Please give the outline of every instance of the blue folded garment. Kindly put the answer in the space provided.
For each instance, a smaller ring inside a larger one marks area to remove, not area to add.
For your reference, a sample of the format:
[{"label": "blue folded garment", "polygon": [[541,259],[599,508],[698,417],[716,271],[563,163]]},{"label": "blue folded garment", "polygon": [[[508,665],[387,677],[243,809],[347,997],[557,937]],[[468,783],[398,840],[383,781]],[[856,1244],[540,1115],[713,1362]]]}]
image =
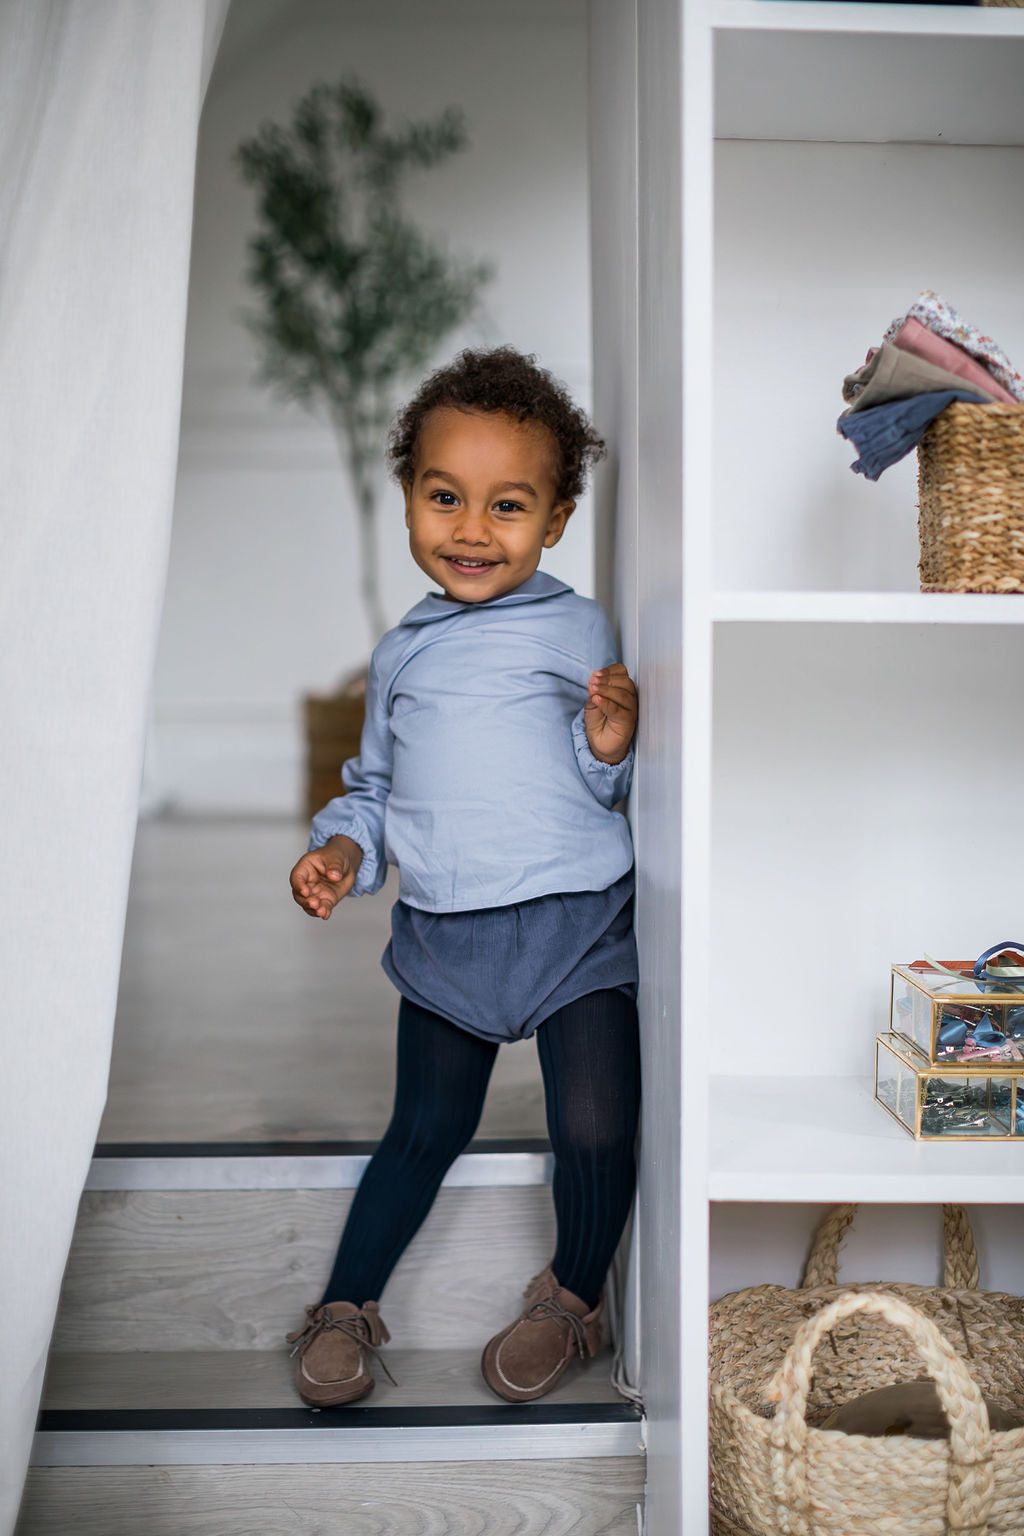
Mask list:
[{"label": "blue folded garment", "polygon": [[951,390],[930,392],[888,402],[857,412],[843,413],[837,423],[837,431],[853,443],[860,456],[850,467],[874,482],[888,468],[913,450],[932,421],[955,400],[986,403],[981,395],[968,390]]}]

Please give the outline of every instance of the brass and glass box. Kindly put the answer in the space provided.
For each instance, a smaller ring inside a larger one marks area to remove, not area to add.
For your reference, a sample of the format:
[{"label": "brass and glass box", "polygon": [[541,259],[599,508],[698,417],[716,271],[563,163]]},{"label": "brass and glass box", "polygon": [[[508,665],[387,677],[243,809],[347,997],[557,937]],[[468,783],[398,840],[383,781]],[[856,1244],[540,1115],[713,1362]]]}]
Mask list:
[{"label": "brass and glass box", "polygon": [[1019,983],[974,977],[970,963],[960,966],[952,962],[941,971],[921,961],[908,965],[893,965],[890,1029],[932,1065],[954,1063],[981,1069],[989,1065],[1010,1068],[1017,1064],[1024,1073],[1024,991]]},{"label": "brass and glass box", "polygon": [[911,1135],[920,1140],[1024,1140],[1024,1077],[1002,1068],[985,1073],[977,1067],[959,1074],[947,1068],[924,1063],[913,1049],[893,1033],[876,1036],[875,1098]]}]

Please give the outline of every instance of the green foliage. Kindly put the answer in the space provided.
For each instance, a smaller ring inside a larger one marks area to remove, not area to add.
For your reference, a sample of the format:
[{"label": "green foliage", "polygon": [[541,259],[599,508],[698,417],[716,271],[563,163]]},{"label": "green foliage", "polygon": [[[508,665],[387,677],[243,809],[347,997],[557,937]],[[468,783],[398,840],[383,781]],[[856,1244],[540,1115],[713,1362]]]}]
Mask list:
[{"label": "green foliage", "polygon": [[490,272],[485,263],[460,263],[403,215],[398,196],[408,172],[430,168],[466,147],[463,114],[450,107],[433,120],[386,130],[378,104],[358,82],[318,83],[298,103],[289,126],[266,123],[237,149],[237,162],[244,178],[258,190],[259,229],[249,243],[249,280],[262,301],[260,311],[247,318],[261,345],[264,376],[290,397],[311,404],[322,398],[347,438],[349,453],[359,458],[375,452],[394,405],[393,392],[401,378],[424,368],[446,336],[471,315]]},{"label": "green foliage", "polygon": [[399,193],[409,172],[427,170],[466,147],[463,114],[450,107],[432,121],[386,130],[378,103],[357,81],[314,85],[298,104],[288,126],[265,122],[235,153],[243,178],[258,190],[258,227],[248,246],[248,278],[262,305],[246,319],[260,342],[264,380],[309,407],[325,404],[347,462],[356,499],[361,565],[360,587],[372,640],[387,628],[379,593],[375,475],[400,380],[423,369],[447,335],[472,315],[491,269],[484,263],[460,263],[402,214]]}]

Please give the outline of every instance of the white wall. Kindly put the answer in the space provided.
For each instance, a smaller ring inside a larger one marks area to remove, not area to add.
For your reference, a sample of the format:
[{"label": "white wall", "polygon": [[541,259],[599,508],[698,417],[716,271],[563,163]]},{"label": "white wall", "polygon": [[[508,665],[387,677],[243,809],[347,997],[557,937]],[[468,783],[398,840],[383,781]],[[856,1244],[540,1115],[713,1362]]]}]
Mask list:
[{"label": "white wall", "polygon": [[[590,395],[585,0],[471,0],[234,0],[204,113],[200,142],[180,461],[170,570],[156,676],[146,791],[147,804],[199,811],[291,812],[298,807],[301,764],[299,701],[303,692],[327,689],[366,659],[370,645],[354,588],[354,518],[333,438],[324,425],[257,386],[255,345],[238,317],[249,300],[243,277],[254,199],[230,163],[235,146],[266,118],[282,119],[314,79],[357,75],[396,117],[423,117],[456,103],[468,114],[471,148],[410,186],[409,205],[427,229],[444,235],[454,253],[487,257],[496,268],[480,323],[446,347],[439,361],[464,344],[510,342],[539,356],[587,407]],[[424,593],[427,583],[408,555],[398,491],[382,479],[381,531],[384,602],[392,623]],[[545,567],[588,594],[593,592],[591,517],[585,499]]]}]

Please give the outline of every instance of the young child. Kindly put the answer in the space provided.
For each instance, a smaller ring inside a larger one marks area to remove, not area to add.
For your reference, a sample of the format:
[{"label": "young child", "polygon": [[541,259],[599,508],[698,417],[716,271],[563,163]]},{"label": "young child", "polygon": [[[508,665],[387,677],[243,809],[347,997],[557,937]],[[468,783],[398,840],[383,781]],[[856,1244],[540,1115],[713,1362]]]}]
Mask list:
[{"label": "young child", "polygon": [[389,450],[390,466],[404,493],[412,558],[437,585],[375,648],[370,665],[360,757],[343,765],[344,794],[315,816],[309,850],[290,873],[294,899],[309,915],[326,920],[342,897],[379,891],[390,862],[401,876],[383,968],[400,992],[397,1082],[393,1119],[356,1192],[327,1288],[293,1341],[301,1397],[318,1407],[352,1401],[372,1390],[371,1357],[388,1337],[377,1304],[391,1271],[428,1212],[445,1173],[475,1133],[499,1044],[537,1034],[554,1168],[557,1245],[550,1267],[528,1284],[525,1311],[485,1346],[481,1371],[493,1391],[511,1401],[534,1400],[553,1388],[575,1355],[593,1355],[600,1343],[604,1279],[631,1205],[640,1090],[631,842],[627,821],[611,808],[629,789],[638,702],[601,606],[538,569],[542,551],[558,543],[602,441],[561,386],[527,356],[502,348],[462,355],[427,380],[394,425]]}]

